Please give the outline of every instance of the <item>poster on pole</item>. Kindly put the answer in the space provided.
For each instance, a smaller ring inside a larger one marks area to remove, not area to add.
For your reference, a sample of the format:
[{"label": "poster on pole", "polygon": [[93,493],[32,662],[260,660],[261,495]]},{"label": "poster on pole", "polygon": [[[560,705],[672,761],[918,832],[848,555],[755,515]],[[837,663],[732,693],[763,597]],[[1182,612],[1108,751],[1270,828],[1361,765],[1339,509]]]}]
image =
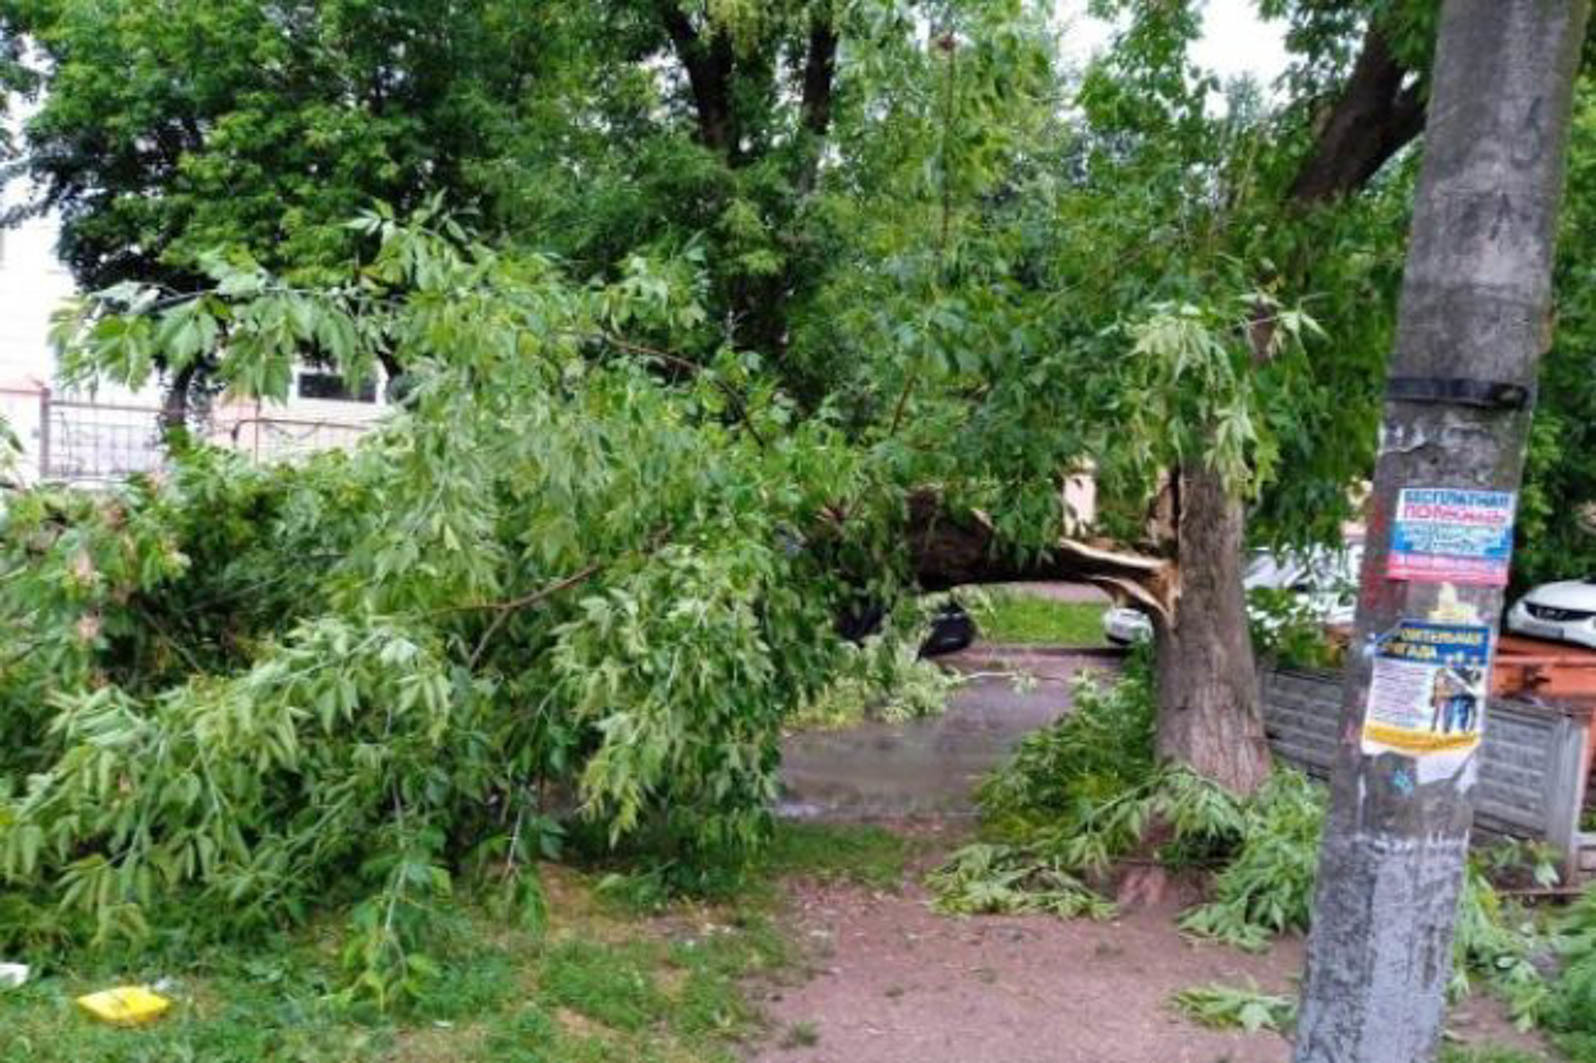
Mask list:
[{"label": "poster on pole", "polygon": [[1449,582],[1457,584],[1504,586],[1508,580],[1516,497],[1514,492],[1447,488],[1408,488],[1400,491],[1396,510],[1387,573],[1390,579],[1418,582]]},{"label": "poster on pole", "polygon": [[1407,619],[1379,638],[1376,644],[1362,738],[1364,753],[1394,752],[1420,758],[1443,754],[1468,754],[1479,744],[1483,730],[1491,646],[1491,629],[1485,625]]}]

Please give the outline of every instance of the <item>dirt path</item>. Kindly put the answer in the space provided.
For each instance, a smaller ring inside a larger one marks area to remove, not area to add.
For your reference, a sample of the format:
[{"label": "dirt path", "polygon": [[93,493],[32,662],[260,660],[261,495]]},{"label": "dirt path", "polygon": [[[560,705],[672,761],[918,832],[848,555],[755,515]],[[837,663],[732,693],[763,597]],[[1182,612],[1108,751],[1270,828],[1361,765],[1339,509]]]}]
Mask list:
[{"label": "dirt path", "polygon": [[[752,1063],[1286,1063],[1291,1046],[1276,1033],[1245,1034],[1207,1030],[1175,1013],[1168,1001],[1180,989],[1216,982],[1290,994],[1302,965],[1302,942],[1286,938],[1262,956],[1185,940],[1174,919],[1189,898],[1165,897],[1106,923],[1038,917],[948,918],[929,911],[920,877],[970,829],[970,783],[997,764],[1019,738],[1069,710],[1072,677],[1085,667],[1111,673],[1119,662],[1104,654],[1005,653],[978,646],[946,661],[976,677],[953,697],[946,714],[935,719],[793,736],[784,751],[785,814],[843,820],[886,818],[926,841],[926,854],[898,892],[882,893],[847,884],[793,883],[790,888],[795,935],[811,948],[814,975],[801,985],[774,990],[764,1005],[773,1033],[750,1056]],[[1515,1033],[1493,1001],[1476,999],[1452,1014],[1451,1029],[1467,1039],[1541,1053],[1539,1041]],[[1017,691],[1003,673],[1019,671],[1035,677],[1034,686]],[[936,817],[911,826],[908,816]]]},{"label": "dirt path", "polygon": [[[1207,1030],[1180,1017],[1167,1003],[1182,988],[1215,981],[1244,985],[1250,978],[1266,991],[1290,993],[1302,962],[1302,942],[1288,938],[1262,956],[1185,941],[1173,925],[1180,904],[1172,900],[1126,913],[1114,922],[1063,921],[1049,917],[948,918],[929,911],[923,889],[911,883],[900,893],[878,893],[853,885],[804,883],[792,886],[793,919],[799,936],[813,946],[815,975],[804,984],[773,991],[764,1005],[773,1027],[771,1041],[752,1054],[753,1063],[1285,1063],[1290,1044],[1276,1033],[1243,1034]],[[1491,1002],[1476,1000],[1453,1017],[1453,1029],[1468,1038],[1540,1052],[1541,1045],[1514,1032]]]}]

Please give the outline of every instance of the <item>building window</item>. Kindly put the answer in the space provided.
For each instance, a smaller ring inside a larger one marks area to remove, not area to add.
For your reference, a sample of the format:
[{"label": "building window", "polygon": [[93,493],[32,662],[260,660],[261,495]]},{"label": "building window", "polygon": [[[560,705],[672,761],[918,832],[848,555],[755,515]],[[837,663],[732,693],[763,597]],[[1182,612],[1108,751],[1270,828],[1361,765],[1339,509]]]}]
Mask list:
[{"label": "building window", "polygon": [[374,378],[365,379],[357,389],[352,390],[342,374],[319,371],[303,371],[298,374],[298,394],[301,399],[352,402],[375,403],[377,398],[376,382]]}]

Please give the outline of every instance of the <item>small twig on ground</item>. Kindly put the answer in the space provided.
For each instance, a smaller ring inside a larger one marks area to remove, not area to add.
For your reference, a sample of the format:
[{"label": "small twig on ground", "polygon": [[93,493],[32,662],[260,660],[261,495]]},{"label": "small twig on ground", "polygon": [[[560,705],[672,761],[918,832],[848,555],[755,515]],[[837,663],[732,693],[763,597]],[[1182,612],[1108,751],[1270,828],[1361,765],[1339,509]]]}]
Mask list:
[{"label": "small twig on ground", "polygon": [[144,608],[135,606],[136,611],[177,654],[181,657],[192,673],[199,673],[205,671],[190,652],[154,615]]}]

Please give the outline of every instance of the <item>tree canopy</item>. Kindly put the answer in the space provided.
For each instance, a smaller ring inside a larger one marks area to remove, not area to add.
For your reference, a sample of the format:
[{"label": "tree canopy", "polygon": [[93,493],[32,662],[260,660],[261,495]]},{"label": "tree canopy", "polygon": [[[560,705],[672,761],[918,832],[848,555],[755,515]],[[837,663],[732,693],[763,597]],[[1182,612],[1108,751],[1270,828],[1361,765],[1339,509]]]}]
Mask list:
[{"label": "tree canopy", "polygon": [[[220,897],[265,922],[296,916],[351,863],[362,868],[368,990],[403,992],[408,929],[371,911],[410,912],[480,855],[522,869],[566,799],[616,839],[652,829],[700,850],[756,843],[767,811],[781,721],[852,674],[892,678],[897,649],[850,650],[834,619],[863,600],[899,605],[913,590],[1012,578],[1092,578],[1149,608],[1160,626],[1160,754],[1243,790],[1267,772],[1239,580],[1244,545],[1333,539],[1369,469],[1423,114],[1434,3],[1266,1],[1295,58],[1279,85],[1219,84],[1190,60],[1201,4],[1098,3],[1122,21],[1111,47],[1080,71],[1060,61],[1051,5],[1013,0],[455,4],[9,0],[0,25],[32,41],[41,102],[24,129],[20,170],[63,219],[63,252],[88,290],[57,328],[67,374],[282,397],[296,359],[322,360],[360,378],[380,361],[407,379],[399,411],[356,450],[292,468],[252,471],[199,448],[112,499],[42,489],[9,502],[0,529],[0,614],[26,638],[26,657],[0,661],[6,747],[0,874],[28,900],[10,934],[63,894],[102,934],[137,933],[158,895]],[[1528,530],[1565,545],[1589,478],[1582,437],[1584,343],[1577,328],[1548,365],[1555,429],[1542,433]],[[1097,527],[1066,540],[1060,484],[1088,462],[1102,490]],[[1571,249],[1564,284],[1584,276]]]},{"label": "tree canopy", "polygon": [[[692,320],[627,320],[608,340],[670,379],[712,368],[732,431],[755,433],[753,411],[778,411],[785,433],[814,423],[841,432],[873,470],[870,505],[844,491],[827,508],[839,520],[898,512],[868,537],[929,523],[939,530],[887,567],[934,587],[951,582],[953,553],[974,547],[980,563],[955,565],[962,579],[1085,572],[1057,558],[1061,477],[1088,461],[1102,486],[1102,531],[1144,556],[1090,573],[1151,606],[1173,632],[1181,590],[1180,524],[1209,498],[1239,530],[1249,509],[1254,538],[1329,538],[1350,510],[1346,488],[1366,472],[1408,181],[1398,159],[1420,126],[1427,5],[1371,5],[1365,19],[1331,15],[1316,5],[1281,7],[1300,61],[1273,97],[1257,84],[1218,85],[1187,58],[1201,22],[1197,5],[1102,5],[1125,19],[1112,48],[1078,73],[1059,63],[1049,7],[1009,0],[924,4],[606,4],[509,14],[489,3],[451,6],[449,31],[424,47],[404,43],[416,24],[402,5],[192,5],[173,18],[131,0],[124,5],[22,4],[12,21],[34,33],[49,60],[49,91],[27,128],[29,169],[66,218],[68,249],[102,231],[114,252],[73,259],[85,281],[117,280],[88,303],[90,332],[69,336],[72,372],[142,382],[159,370],[180,398],[198,380],[264,396],[281,395],[294,357],[407,373],[406,345],[389,336],[362,343],[369,314],[310,329],[290,305],[220,309],[266,273],[303,292],[334,291],[349,305],[365,299],[380,225],[348,225],[352,202],[369,196],[395,219],[421,201],[511,254],[553,255],[567,276],[600,286],[666,284],[696,292]],[[251,157],[230,129],[279,128],[285,147]],[[1180,491],[1188,477],[1214,474],[1219,492]],[[1198,624],[1194,661],[1219,662]],[[227,275],[234,290],[203,295],[207,276]],[[128,221],[159,214],[161,236]]]}]

